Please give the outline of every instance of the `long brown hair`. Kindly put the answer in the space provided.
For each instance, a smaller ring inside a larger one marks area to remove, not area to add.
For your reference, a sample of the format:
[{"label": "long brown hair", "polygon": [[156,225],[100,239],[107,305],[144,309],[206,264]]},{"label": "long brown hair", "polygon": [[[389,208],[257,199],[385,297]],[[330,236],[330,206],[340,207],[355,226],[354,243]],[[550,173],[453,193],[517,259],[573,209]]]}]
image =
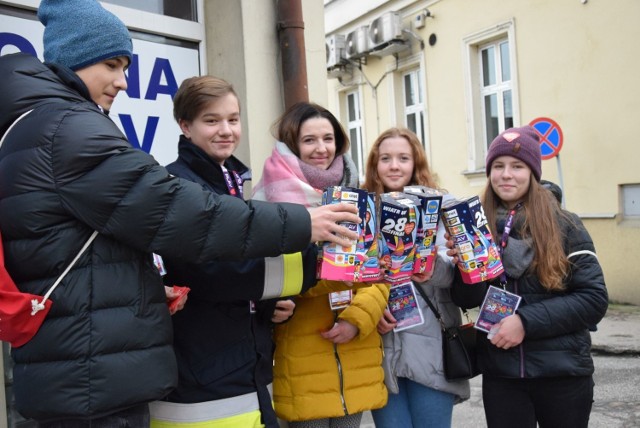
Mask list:
[{"label": "long brown hair", "polygon": [[[521,231],[522,238],[532,238],[535,255],[529,270],[535,274],[542,285],[549,291],[558,291],[564,289],[563,281],[569,271],[569,262],[563,248],[563,236],[558,220],[566,216],[560,208],[552,193],[542,187],[532,174],[529,188],[525,196],[520,213],[524,220]],[[485,189],[482,202],[487,220],[492,231],[496,233],[497,208],[502,202],[493,189],[489,180]]]},{"label": "long brown hair", "polygon": [[366,167],[365,181],[362,187],[367,190],[379,194],[384,193],[384,186],[378,174],[377,165],[379,160],[380,152],[379,148],[383,141],[388,138],[399,137],[404,138],[411,146],[414,164],[413,175],[409,185],[421,185],[436,189],[438,188],[437,180],[431,173],[424,149],[415,133],[406,128],[398,127],[392,127],[380,134],[373,144],[367,160]]}]

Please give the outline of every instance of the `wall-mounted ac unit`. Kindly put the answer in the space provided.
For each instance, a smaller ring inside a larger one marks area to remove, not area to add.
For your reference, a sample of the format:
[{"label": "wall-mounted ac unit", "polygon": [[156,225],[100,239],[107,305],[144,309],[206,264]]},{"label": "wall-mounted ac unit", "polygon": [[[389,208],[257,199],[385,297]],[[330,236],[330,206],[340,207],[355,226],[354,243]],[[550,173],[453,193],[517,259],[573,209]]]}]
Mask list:
[{"label": "wall-mounted ac unit", "polygon": [[371,22],[368,33],[369,41],[369,45],[372,55],[382,56],[392,54],[408,48],[405,37],[403,33],[400,14],[396,12],[387,12]]},{"label": "wall-mounted ac unit", "polygon": [[360,58],[366,55],[369,49],[368,38],[368,26],[362,26],[351,32],[347,34],[346,39],[346,58],[351,59],[355,59]]},{"label": "wall-mounted ac unit", "polygon": [[325,39],[326,55],[326,64],[327,68],[330,68],[345,62],[345,53],[346,39],[344,35],[337,34],[329,36]]}]

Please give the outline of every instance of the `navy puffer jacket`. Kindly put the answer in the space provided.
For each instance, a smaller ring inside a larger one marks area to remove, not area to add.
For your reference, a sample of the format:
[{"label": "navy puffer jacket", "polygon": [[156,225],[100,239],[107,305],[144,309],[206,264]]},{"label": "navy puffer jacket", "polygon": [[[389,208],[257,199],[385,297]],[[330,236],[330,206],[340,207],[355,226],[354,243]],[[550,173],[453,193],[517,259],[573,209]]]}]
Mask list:
[{"label": "navy puffer jacket", "polygon": [[[44,65],[31,55],[16,54],[0,57],[0,136],[25,111],[35,109],[15,126],[0,149],[0,221],[7,268],[21,290],[43,295],[95,229],[101,233],[52,295],[53,307],[34,340],[13,351],[15,406],[24,416],[42,421],[66,418],[93,418],[164,397],[177,383],[177,369],[172,344],[171,322],[160,277],[152,262],[151,253],[192,262],[270,256],[304,250],[310,241],[310,219],[304,207],[288,204],[245,203],[241,199],[207,193],[198,185],[171,176],[150,155],[131,147],[119,129],[92,101],[82,81],[70,69]],[[295,216],[297,223],[286,221]]]}]

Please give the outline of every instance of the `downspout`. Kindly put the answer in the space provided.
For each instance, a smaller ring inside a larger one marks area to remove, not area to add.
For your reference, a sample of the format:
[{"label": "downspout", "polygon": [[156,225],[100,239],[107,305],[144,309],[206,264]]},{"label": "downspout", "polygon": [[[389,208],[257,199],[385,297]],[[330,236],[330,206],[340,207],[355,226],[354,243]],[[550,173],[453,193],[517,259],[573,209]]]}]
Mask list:
[{"label": "downspout", "polygon": [[298,102],[309,102],[306,63],[306,58],[304,36],[304,24],[302,10],[301,0],[278,0],[278,20],[277,27],[279,38],[282,65],[283,85],[285,108],[286,109]]}]

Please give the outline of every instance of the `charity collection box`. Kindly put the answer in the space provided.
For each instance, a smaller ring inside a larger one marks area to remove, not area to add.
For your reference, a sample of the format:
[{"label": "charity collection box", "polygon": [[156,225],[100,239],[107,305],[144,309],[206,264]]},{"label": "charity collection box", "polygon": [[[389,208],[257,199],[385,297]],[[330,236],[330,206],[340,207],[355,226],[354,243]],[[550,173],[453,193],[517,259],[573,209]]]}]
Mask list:
[{"label": "charity collection box", "polygon": [[422,273],[431,271],[437,255],[435,246],[440,216],[440,210],[442,202],[442,194],[437,190],[424,186],[405,186],[403,192],[418,198],[420,202],[419,209],[419,216],[416,237],[416,246],[413,273]]},{"label": "charity collection box", "polygon": [[380,279],[380,272],[378,256],[378,243],[376,237],[377,227],[376,229],[377,220],[375,200],[375,195],[364,190],[360,189],[341,186],[329,186],[323,194],[323,205],[339,203],[348,203],[356,205],[358,209],[358,214],[362,221],[360,224],[342,222],[342,225],[357,233],[358,237],[350,246],[346,247],[330,242],[322,243],[318,257],[317,277],[323,279],[355,282],[374,281]]},{"label": "charity collection box", "polygon": [[415,256],[420,201],[417,197],[401,192],[389,192],[380,195],[379,219],[380,251],[380,258],[385,262],[384,279],[392,284],[407,281],[412,276]]},{"label": "charity collection box", "polygon": [[463,281],[469,285],[499,277],[504,271],[500,258],[499,252],[490,230],[479,198],[475,196],[467,199],[460,199],[447,201],[442,204],[441,212],[442,220],[458,251],[459,260],[458,265]]}]

